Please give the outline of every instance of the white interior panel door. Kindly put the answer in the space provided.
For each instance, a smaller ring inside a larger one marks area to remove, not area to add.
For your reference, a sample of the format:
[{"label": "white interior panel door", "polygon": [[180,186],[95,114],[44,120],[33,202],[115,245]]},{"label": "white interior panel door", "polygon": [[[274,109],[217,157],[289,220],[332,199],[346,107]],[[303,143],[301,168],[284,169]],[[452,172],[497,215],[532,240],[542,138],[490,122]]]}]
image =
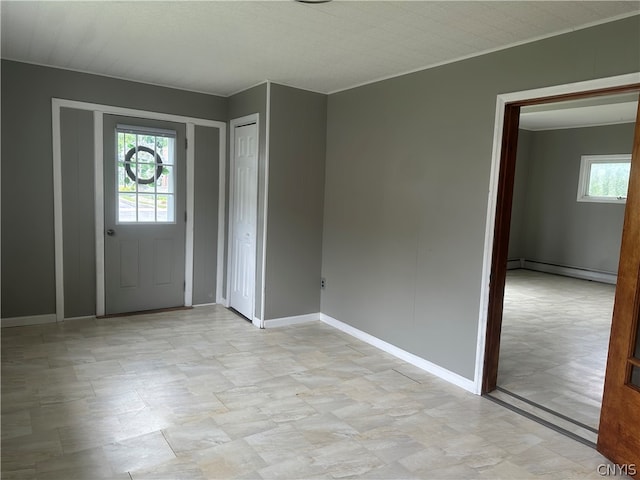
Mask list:
[{"label": "white interior panel door", "polygon": [[255,123],[234,128],[234,152],[231,168],[231,241],[230,296],[229,303],[231,307],[252,321],[254,317],[256,265],[257,206],[258,194],[258,159],[257,126]]}]

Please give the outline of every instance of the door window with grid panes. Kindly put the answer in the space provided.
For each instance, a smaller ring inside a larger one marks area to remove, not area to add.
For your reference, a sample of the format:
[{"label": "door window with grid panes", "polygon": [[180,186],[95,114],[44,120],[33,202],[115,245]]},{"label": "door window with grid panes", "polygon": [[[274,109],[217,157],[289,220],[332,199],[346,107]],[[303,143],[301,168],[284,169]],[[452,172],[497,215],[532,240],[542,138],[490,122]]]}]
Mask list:
[{"label": "door window with grid panes", "polygon": [[144,130],[118,126],[116,130],[117,154],[117,223],[175,223],[175,190],[176,178],[175,163],[176,135],[174,131]]}]

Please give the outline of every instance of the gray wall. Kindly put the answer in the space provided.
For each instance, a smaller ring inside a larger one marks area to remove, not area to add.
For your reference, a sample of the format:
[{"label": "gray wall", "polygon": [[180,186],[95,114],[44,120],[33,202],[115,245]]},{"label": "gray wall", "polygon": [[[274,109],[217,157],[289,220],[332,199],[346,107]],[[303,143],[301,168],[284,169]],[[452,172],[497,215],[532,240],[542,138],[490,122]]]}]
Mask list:
[{"label": "gray wall", "polygon": [[327,154],[323,254],[323,272],[328,284],[322,295],[322,312],[472,380],[474,375],[485,227],[496,98],[496,94],[640,71],[640,17],[633,17],[330,95],[328,102]]},{"label": "gray wall", "polygon": [[[614,154],[631,153],[633,141],[634,124],[618,125],[533,132],[527,133],[530,137],[525,191],[526,195],[525,207],[522,212],[523,218],[513,224],[511,231],[519,238],[523,258],[534,261],[616,274],[617,271],[625,205],[601,203],[581,202],[576,201],[581,156],[592,154]],[[525,149],[524,145],[519,144],[518,150]],[[520,231],[514,231],[519,225]]]},{"label": "gray wall", "polygon": [[209,127],[195,126],[195,167],[194,190],[194,254],[193,277],[193,305],[216,303],[217,268],[218,230],[219,182],[219,129]]},{"label": "gray wall", "polygon": [[508,260],[518,260],[525,257],[524,248],[524,224],[526,217],[525,213],[527,194],[527,181],[531,164],[529,160],[531,147],[532,132],[520,129],[518,137],[518,143],[512,205],[511,226],[510,231]]},{"label": "gray wall", "polygon": [[[258,193],[257,255],[255,299],[255,315],[259,317],[262,311],[262,265],[264,229],[264,207],[265,193],[264,189],[265,175],[266,129],[267,120],[266,116],[267,106],[267,82],[229,97],[228,102],[228,121],[252,114],[259,113],[259,124]],[[224,284],[223,293],[227,299],[227,255],[225,255]],[[230,165],[227,160],[226,177],[226,183],[229,184]],[[225,231],[228,232],[228,209],[226,210]],[[226,144],[230,145],[231,129],[228,130],[229,140]],[[227,206],[229,201],[229,189],[227,189]]]},{"label": "gray wall", "polygon": [[[103,77],[2,60],[2,191],[2,318],[55,313],[54,237],[51,117],[51,101],[53,97],[127,107],[224,121],[227,117],[227,100],[224,98]],[[78,278],[86,278],[90,271],[78,272]],[[79,307],[78,312],[84,312],[86,307]]]},{"label": "gray wall", "polygon": [[325,156],[327,96],[272,83],[271,90],[268,217],[266,272],[266,319],[271,319],[320,312],[320,290]]},{"label": "gray wall", "polygon": [[[95,279],[96,275],[94,191],[93,130],[93,112],[63,108],[61,112],[61,137],[62,183],[63,220],[64,296],[66,317],[81,317],[95,314],[96,296]],[[29,298],[23,298],[19,300],[29,304]]]}]

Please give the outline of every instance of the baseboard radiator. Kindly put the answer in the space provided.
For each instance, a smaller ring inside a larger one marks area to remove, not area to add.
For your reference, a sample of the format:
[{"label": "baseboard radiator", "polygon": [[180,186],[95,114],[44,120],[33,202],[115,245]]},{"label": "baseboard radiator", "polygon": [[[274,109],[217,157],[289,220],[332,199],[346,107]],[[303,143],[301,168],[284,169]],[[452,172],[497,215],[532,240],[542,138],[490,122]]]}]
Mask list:
[{"label": "baseboard radiator", "polygon": [[617,282],[617,274],[613,273],[591,270],[583,268],[560,265],[534,261],[523,259],[512,259],[507,261],[507,270],[524,269],[576,278],[581,279],[595,281],[603,283],[615,285]]}]

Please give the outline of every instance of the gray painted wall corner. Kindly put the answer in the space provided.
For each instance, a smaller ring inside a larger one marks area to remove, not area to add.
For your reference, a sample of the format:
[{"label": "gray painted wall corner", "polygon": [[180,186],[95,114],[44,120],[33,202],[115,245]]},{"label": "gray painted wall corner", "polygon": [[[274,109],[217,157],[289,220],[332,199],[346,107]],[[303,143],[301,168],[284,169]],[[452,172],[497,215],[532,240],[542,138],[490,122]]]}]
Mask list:
[{"label": "gray painted wall corner", "polygon": [[319,312],[324,196],[326,128],[327,122],[327,99],[325,95],[276,84],[271,84],[269,156],[269,187],[266,274],[266,319],[282,318]]}]

